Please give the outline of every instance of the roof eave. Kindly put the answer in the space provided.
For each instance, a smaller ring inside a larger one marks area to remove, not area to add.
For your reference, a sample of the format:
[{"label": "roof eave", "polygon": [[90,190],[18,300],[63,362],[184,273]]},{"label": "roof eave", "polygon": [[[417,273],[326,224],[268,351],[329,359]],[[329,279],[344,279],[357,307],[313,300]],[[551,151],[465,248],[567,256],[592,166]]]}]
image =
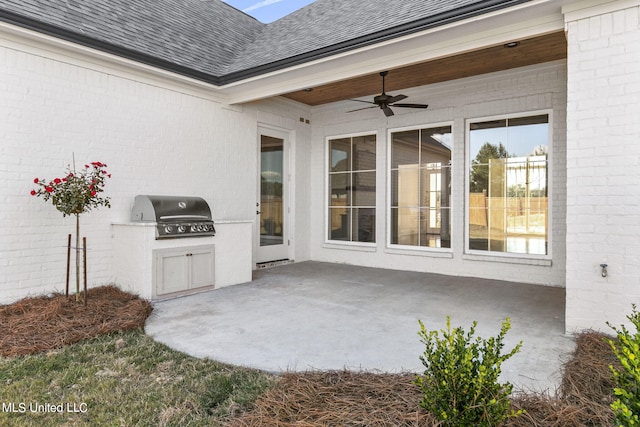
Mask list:
[{"label": "roof eave", "polygon": [[196,70],[190,67],[183,66],[157,57],[110,43],[56,26],[49,24],[8,11],[0,9],[0,21],[2,21],[25,29],[50,36],[86,47],[151,66],[183,76],[191,78],[218,86],[222,84],[221,78],[214,75]]},{"label": "roof eave", "polygon": [[388,28],[384,30],[354,39],[273,62],[243,70],[228,73],[220,77],[220,83],[224,85],[255,77],[331,56],[409,35],[495,11],[531,1],[531,0],[488,0],[408,23]]},{"label": "roof eave", "polygon": [[207,73],[131,49],[126,48],[75,32],[49,24],[11,12],[0,10],[0,20],[14,25],[118,56],[217,86],[222,86],[238,82],[303,64],[309,62],[380,43],[386,41],[477,16],[531,1],[532,0],[486,0],[436,15],[393,27],[361,37],[273,62],[242,70],[235,71],[219,76]]}]

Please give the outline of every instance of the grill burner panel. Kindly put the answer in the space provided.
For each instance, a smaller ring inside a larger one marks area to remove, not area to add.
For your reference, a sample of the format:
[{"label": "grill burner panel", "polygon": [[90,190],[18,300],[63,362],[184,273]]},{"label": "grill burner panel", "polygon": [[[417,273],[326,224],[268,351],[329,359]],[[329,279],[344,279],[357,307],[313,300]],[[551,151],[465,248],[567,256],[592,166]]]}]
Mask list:
[{"label": "grill burner panel", "polygon": [[132,222],[151,222],[156,223],[156,239],[191,237],[211,236],[215,235],[214,223],[211,218],[211,212],[208,204],[203,198],[186,196],[160,196],[138,195],[135,199],[131,217]]},{"label": "grill burner panel", "polygon": [[157,225],[158,238],[175,237],[194,237],[206,235],[215,235],[215,231],[213,223],[206,222],[190,223],[179,222],[174,224],[169,223]]}]

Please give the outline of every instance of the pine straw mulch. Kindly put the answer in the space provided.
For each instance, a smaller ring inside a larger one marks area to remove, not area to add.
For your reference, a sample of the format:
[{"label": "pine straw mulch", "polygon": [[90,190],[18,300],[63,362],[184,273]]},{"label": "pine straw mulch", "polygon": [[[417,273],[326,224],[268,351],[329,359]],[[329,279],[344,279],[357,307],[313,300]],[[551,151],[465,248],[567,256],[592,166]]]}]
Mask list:
[{"label": "pine straw mulch", "polygon": [[129,293],[125,292],[114,286],[103,286],[87,290],[87,307],[83,300],[76,302],[75,297],[57,293],[50,296],[42,296],[26,298],[10,305],[0,305],[0,355],[4,357],[12,357],[43,352],[108,333],[143,327],[146,319],[153,309],[149,302]]},{"label": "pine straw mulch", "polygon": [[228,425],[236,427],[263,427],[362,426],[372,427],[381,426],[435,426],[436,419],[419,408],[420,395],[419,389],[412,384],[415,374],[384,374],[363,372],[335,371],[325,372],[319,371],[298,374],[292,373],[285,373],[274,389],[267,392],[259,398],[251,412],[231,421]]},{"label": "pine straw mulch", "polygon": [[[228,425],[236,427],[257,427],[262,426],[287,427],[348,426],[439,426],[434,417],[420,409],[420,390],[412,384],[414,374],[383,374],[363,372],[334,371],[326,372],[286,373],[275,387],[259,398],[252,410],[230,421]],[[612,400],[614,383],[608,366],[612,364],[617,365],[617,360],[604,340],[608,336],[588,330],[576,336],[576,350],[564,365],[561,385],[553,395],[519,391],[512,396],[513,409],[523,409],[527,412],[504,423],[508,427],[613,426],[614,417],[609,405]]]},{"label": "pine straw mulch", "polygon": [[[419,388],[413,384],[414,375],[409,373],[397,374],[339,371],[323,372],[285,373],[275,387],[261,396],[251,411],[229,421],[229,425],[234,427],[391,426],[437,426],[438,422],[418,406],[421,399]],[[0,356],[12,357],[43,352],[111,332],[142,327],[152,310],[150,303],[113,286],[105,286],[88,290],[88,305],[75,301],[75,297],[58,294],[24,299],[13,304],[0,307]],[[543,394],[520,391],[511,396],[513,409],[524,409],[526,413],[507,422],[506,427],[613,426],[614,417],[609,405],[612,401],[614,383],[608,365],[619,365],[606,340],[607,336],[593,331],[586,331],[576,336],[576,350],[564,364],[561,385],[553,394]]]},{"label": "pine straw mulch", "polygon": [[557,427],[566,426],[590,426],[597,427],[614,425],[614,415],[610,407],[614,397],[613,390],[615,386],[609,366],[613,365],[620,370],[620,365],[609,345],[607,339],[617,340],[612,337],[592,331],[586,331],[576,336],[576,349],[569,359],[563,364],[563,376],[559,388],[553,396],[519,393],[512,398],[512,405],[517,409],[525,409],[527,413],[516,419],[511,420],[508,427],[533,426]]}]

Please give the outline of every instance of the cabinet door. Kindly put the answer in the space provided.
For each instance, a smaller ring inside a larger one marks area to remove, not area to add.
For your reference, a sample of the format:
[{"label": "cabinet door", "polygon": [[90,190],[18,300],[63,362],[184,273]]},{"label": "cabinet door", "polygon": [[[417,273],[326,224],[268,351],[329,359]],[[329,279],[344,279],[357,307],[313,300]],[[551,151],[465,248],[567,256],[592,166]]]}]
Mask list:
[{"label": "cabinet door", "polygon": [[193,289],[214,285],[215,273],[214,266],[215,262],[213,245],[204,245],[200,246],[195,246],[170,249],[163,249],[154,251],[155,273],[155,296],[186,291]]},{"label": "cabinet door", "polygon": [[196,288],[214,285],[214,248],[212,246],[196,250],[194,249],[189,251],[190,267],[190,288]]},{"label": "cabinet door", "polygon": [[156,294],[159,295],[187,290],[189,287],[189,267],[188,258],[183,250],[174,250],[170,251],[165,251],[156,254]]}]

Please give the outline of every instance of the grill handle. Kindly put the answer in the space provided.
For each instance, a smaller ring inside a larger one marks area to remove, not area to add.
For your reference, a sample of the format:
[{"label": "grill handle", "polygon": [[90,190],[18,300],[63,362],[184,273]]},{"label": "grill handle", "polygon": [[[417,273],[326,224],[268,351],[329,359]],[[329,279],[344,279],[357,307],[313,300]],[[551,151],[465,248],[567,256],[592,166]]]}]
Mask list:
[{"label": "grill handle", "polygon": [[161,216],[160,218],[161,220],[180,219],[196,219],[207,220],[211,219],[207,216],[203,215],[172,215],[168,216]]}]

